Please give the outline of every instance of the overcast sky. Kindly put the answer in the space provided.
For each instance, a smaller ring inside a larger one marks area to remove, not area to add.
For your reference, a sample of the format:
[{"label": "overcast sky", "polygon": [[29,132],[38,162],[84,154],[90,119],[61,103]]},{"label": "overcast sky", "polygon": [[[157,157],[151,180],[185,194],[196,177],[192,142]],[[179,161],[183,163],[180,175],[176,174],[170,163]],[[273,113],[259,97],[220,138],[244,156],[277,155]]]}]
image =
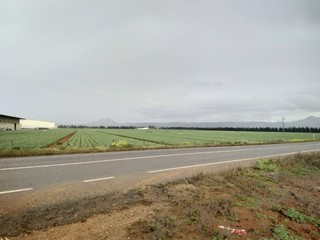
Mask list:
[{"label": "overcast sky", "polygon": [[112,1],[102,0],[0,0],[0,113],[32,119],[77,124],[86,123],[108,117],[120,123],[127,122],[160,121],[165,122],[180,121],[191,122],[214,121],[266,121],[297,120],[311,115],[320,116],[320,0],[220,0],[156,0],[116,0]]}]

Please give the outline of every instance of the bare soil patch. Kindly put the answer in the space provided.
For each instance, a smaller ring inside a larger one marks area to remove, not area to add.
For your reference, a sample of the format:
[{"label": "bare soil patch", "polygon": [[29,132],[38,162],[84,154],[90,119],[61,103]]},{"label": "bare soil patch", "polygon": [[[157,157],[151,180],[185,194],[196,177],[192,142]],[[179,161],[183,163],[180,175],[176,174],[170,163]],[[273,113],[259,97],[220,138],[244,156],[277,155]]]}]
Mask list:
[{"label": "bare soil patch", "polygon": [[54,148],[65,143],[66,142],[75,134],[76,134],[77,131],[74,131],[74,132],[64,137],[59,139],[54,142],[51,143],[46,146],[48,148]]},{"label": "bare soil patch", "polygon": [[320,153],[313,154],[301,154],[276,160],[270,159],[260,160],[252,167],[229,170],[219,174],[198,174],[192,177],[154,185],[144,186],[124,192],[117,192],[57,205],[32,209],[27,212],[18,212],[13,216],[0,216],[0,236],[12,239],[148,239],[266,239],[320,239]]}]

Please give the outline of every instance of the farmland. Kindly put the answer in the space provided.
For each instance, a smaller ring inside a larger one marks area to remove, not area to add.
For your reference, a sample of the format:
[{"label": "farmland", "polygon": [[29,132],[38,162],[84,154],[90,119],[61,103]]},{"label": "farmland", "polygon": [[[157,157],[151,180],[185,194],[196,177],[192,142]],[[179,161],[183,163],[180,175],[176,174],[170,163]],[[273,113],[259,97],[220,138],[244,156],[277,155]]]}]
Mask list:
[{"label": "farmland", "polygon": [[109,129],[100,131],[110,135],[119,136],[129,139],[128,138],[139,139],[152,144],[169,145],[210,145],[233,144],[253,144],[262,143],[281,142],[300,141],[320,139],[320,134],[306,133],[290,133],[268,132],[252,132],[230,131],[221,131],[199,130],[163,130],[159,129],[145,130],[134,129],[126,130],[119,130]]},{"label": "farmland", "polygon": [[7,132],[0,132],[0,150],[13,151],[13,150],[44,149],[53,148],[63,150],[74,149],[98,149],[112,150],[113,147],[131,148],[135,149],[148,148],[186,146],[209,146],[239,144],[254,144],[287,142],[320,140],[320,133],[299,133],[265,132],[220,131],[198,130],[172,130],[150,129],[94,129],[86,128],[82,129],[60,128],[62,129],[17,131]]},{"label": "farmland", "polygon": [[32,130],[10,131],[6,131],[0,132],[0,150],[8,149],[15,150],[24,149],[28,149],[45,148],[50,144],[70,134],[76,130],[72,129],[55,129],[53,130]]}]

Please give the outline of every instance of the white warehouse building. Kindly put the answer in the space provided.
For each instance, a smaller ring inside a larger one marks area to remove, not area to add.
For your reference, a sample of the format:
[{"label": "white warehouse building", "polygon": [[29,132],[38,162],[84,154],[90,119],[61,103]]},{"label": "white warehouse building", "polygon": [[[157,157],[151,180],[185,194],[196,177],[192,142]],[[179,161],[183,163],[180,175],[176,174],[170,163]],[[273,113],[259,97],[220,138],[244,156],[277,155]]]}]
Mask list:
[{"label": "white warehouse building", "polygon": [[22,119],[20,120],[21,128],[24,129],[52,129],[57,128],[56,124],[52,122],[41,121],[35,120],[26,119]]},{"label": "white warehouse building", "polygon": [[40,121],[36,120],[32,120],[19,117],[12,116],[0,114],[0,130],[10,130],[15,131],[13,130],[30,129],[52,129],[57,128],[56,124],[52,122]]}]

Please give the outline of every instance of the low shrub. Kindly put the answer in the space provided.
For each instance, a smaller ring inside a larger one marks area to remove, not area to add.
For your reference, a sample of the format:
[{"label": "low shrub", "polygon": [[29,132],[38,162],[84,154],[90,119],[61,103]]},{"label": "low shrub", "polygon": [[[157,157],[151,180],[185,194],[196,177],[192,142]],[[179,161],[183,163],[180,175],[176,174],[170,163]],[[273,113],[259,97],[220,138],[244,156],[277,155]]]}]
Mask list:
[{"label": "low shrub", "polygon": [[124,149],[129,148],[132,146],[125,140],[120,140],[117,142],[113,142],[110,146],[110,148],[115,148]]}]

